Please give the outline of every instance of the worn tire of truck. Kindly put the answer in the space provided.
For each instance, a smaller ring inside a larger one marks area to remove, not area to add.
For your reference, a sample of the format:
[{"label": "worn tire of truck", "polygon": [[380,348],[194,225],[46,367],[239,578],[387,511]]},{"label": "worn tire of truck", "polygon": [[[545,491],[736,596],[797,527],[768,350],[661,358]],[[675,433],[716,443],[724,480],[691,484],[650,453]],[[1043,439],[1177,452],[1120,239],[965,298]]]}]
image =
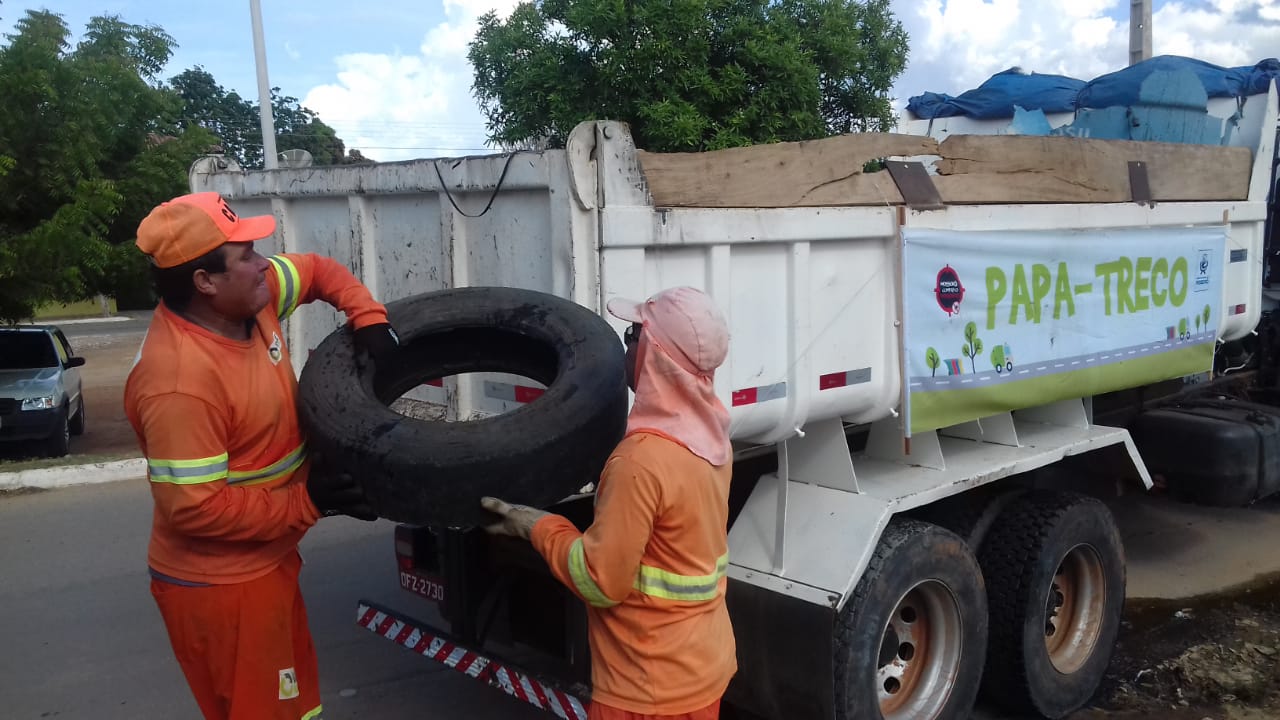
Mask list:
[{"label": "worn tire of truck", "polygon": [[[472,287],[422,294],[390,303],[386,311],[402,342],[396,366],[374,368],[354,349],[351,332],[344,327],[327,337],[308,359],[298,386],[300,417],[307,434],[313,474],[347,473],[360,481],[370,507],[382,518],[419,525],[469,527],[495,520],[478,506],[485,495],[543,508],[573,494],[596,478],[625,429],[628,400],[622,343],[605,320],[581,305],[549,294],[520,289]],[[512,411],[485,418],[453,422],[410,418],[390,410],[388,404],[428,380],[475,372],[511,373],[538,381],[548,387],[542,396]]]},{"label": "worn tire of truck", "polygon": [[917,520],[899,518],[892,521],[881,537],[871,561],[837,621],[835,649],[836,718],[846,720],[965,720],[971,716],[985,655],[988,616],[985,591],[977,559],[963,539],[939,526]]},{"label": "worn tire of truck", "polygon": [[922,521],[933,523],[953,532],[965,540],[976,554],[991,526],[1004,508],[1025,491],[1017,488],[997,490],[992,485],[956,495],[911,511],[909,516]]},{"label": "worn tire of truck", "polygon": [[1033,492],[1016,499],[996,520],[978,554],[986,581],[990,608],[990,641],[982,686],[984,698],[1015,712],[1034,712],[1048,718],[1062,718],[1087,703],[1099,687],[1108,666],[1121,619],[1125,589],[1125,567],[1120,535],[1108,508],[1095,498],[1063,492]]}]

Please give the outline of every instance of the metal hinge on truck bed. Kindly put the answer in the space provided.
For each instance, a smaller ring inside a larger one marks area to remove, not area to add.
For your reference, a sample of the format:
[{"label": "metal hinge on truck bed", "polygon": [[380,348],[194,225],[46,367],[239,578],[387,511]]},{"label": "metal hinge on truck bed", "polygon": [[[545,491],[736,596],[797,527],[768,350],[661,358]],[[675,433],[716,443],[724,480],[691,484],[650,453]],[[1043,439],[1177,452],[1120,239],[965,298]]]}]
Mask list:
[{"label": "metal hinge on truck bed", "polygon": [[357,610],[357,624],[403,647],[498,689],[517,699],[554,714],[565,720],[586,720],[587,715],[585,703],[575,696],[537,679],[525,672],[472,651],[453,641],[445,634],[419,621],[366,600],[360,600]]}]

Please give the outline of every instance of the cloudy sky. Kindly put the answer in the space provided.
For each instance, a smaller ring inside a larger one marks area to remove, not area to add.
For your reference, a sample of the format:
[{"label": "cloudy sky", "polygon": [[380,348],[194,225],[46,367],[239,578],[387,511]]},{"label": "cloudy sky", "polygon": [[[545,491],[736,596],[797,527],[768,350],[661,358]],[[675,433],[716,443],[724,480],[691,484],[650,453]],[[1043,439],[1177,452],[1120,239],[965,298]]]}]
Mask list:
[{"label": "cloudy sky", "polygon": [[[318,113],[351,146],[378,160],[485,153],[485,122],[470,95],[471,71],[464,55],[478,16],[489,10],[508,13],[517,0],[370,0],[363,2],[262,0],[270,82]],[[893,90],[900,108],[909,97],[925,91],[960,93],[1009,66],[1088,79],[1124,66],[1128,50],[1128,0],[893,0],[894,11],[910,34],[910,63]],[[57,0],[53,2],[0,1],[0,25],[7,34],[27,9],[53,9],[78,33],[90,16],[109,14],[133,23],[160,25],[179,45],[166,75],[200,64],[225,87],[256,98],[256,88],[249,1],[187,5],[166,0]],[[1186,55],[1223,65],[1250,65],[1264,58],[1280,56],[1280,0],[1154,0],[1154,53]]]}]

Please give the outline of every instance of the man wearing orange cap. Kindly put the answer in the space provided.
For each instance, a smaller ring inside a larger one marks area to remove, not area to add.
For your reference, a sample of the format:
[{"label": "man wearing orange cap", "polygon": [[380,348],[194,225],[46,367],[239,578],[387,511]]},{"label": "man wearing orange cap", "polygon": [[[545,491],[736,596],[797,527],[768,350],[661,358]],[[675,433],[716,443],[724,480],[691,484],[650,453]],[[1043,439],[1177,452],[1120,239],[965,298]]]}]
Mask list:
[{"label": "man wearing orange cap", "polygon": [[297,383],[280,323],[302,303],[323,299],[346,313],[357,345],[376,363],[393,358],[398,343],[381,304],[340,263],[319,256],[287,254],[263,258],[252,245],[275,232],[274,216],[239,217],[216,192],[180,196],[155,208],[138,227],[136,244],[150,258],[160,301],[125,388],[125,408],[147,461],[154,511],[148,557],[152,591],[165,622],[175,653],[205,718],[225,720],[312,720],[321,714],[316,657],[298,584],[300,538],[321,516],[342,513],[373,520],[359,487],[351,479],[309,480],[305,444],[295,408]]},{"label": "man wearing orange cap", "polygon": [[607,304],[612,315],[633,323],[625,334],[628,382],[635,395],[624,439],[609,458],[598,484],[593,524],[582,534],[564,517],[490,498],[482,499],[482,507],[503,517],[488,531],[530,539],[557,578],[588,603],[589,639],[592,655],[592,720],[713,719],[719,716],[720,699],[736,670],[735,643],[725,602],[728,505],[732,453],[728,435],[729,415],[714,391],[714,371],[726,358],[729,334],[723,317],[707,295],[690,287],[668,289],[640,303],[616,299]]}]

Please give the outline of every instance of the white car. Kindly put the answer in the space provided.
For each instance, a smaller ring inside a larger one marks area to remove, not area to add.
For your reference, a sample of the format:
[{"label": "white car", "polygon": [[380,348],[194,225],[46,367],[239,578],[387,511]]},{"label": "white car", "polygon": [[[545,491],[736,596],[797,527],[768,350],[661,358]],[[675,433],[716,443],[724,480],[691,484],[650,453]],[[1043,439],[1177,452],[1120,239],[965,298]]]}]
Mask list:
[{"label": "white car", "polygon": [[41,441],[45,455],[59,457],[69,454],[70,435],[81,435],[85,429],[85,409],[79,367],[85,364],[84,358],[75,356],[64,334],[55,326],[0,326],[0,442]]}]

